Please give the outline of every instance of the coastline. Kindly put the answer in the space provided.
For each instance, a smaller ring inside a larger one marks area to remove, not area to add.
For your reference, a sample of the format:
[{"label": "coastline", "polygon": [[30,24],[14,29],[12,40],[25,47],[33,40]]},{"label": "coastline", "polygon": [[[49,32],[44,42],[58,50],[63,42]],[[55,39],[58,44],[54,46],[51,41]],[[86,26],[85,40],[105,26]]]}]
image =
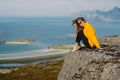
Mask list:
[{"label": "coastline", "polygon": [[36,50],[27,52],[19,53],[15,54],[17,53],[9,54],[0,54],[0,63],[6,63],[17,62],[21,63],[22,62],[28,62],[26,61],[30,62],[28,61],[42,60],[42,59],[45,60],[46,59],[57,58],[65,55],[67,55],[65,54],[70,52],[70,50],[60,49],[45,49],[41,50]]},{"label": "coastline", "polygon": [[[21,63],[26,62],[39,60],[38,62],[34,63],[27,64],[20,66],[12,67],[14,66],[8,67],[4,67],[6,66],[0,67],[0,75],[1,77],[7,76],[7,77],[3,79],[8,79],[9,80],[15,78],[13,77],[18,77],[19,74],[22,76],[18,78],[24,79],[23,75],[24,76],[32,75],[33,80],[34,78],[37,79],[36,77],[37,75],[39,79],[43,79],[45,78],[51,80],[57,80],[58,75],[61,69],[63,64],[63,60],[64,56],[68,54],[71,50],[69,49],[60,49],[62,48],[57,49],[51,48],[53,49],[36,50],[22,53],[18,54],[14,54],[16,53],[9,55],[11,54],[5,54],[1,56],[0,57],[3,57],[1,58],[0,59],[0,63],[5,63],[5,61],[8,65],[9,61],[11,64],[12,62],[17,63]],[[45,61],[40,61],[43,60]],[[57,45],[56,47],[58,47]],[[3,62],[2,60],[3,58]],[[4,78],[0,78],[2,79]]]},{"label": "coastline", "polygon": [[[28,78],[26,79],[31,80],[29,79],[37,80],[41,79],[46,80],[56,80],[58,79],[58,75],[60,72],[60,71],[66,62],[63,61],[65,61],[64,59],[69,59],[67,60],[68,62],[66,65],[75,63],[74,65],[71,66],[75,66],[72,72],[77,71],[75,70],[77,66],[75,65],[82,61],[82,66],[84,67],[83,64],[84,62],[83,61],[84,59],[85,63],[86,62],[85,58],[86,59],[88,60],[89,63],[90,60],[87,59],[91,59],[89,55],[93,54],[92,57],[95,58],[95,59],[91,60],[92,62],[94,60],[99,58],[93,57],[95,56],[95,54],[98,56],[96,57],[100,57],[97,54],[99,52],[100,52],[99,55],[103,55],[100,53],[103,53],[103,51],[94,50],[93,49],[93,53],[91,53],[92,50],[90,50],[86,49],[84,53],[84,49],[80,51],[82,52],[83,50],[83,54],[81,53],[78,55],[78,53],[75,54],[76,53],[71,53],[66,56],[69,56],[68,57],[60,60],[51,61],[43,62],[40,63],[40,62],[36,64],[28,64],[24,66],[14,68],[4,69],[6,68],[0,69],[0,73],[1,79],[5,79],[6,78],[8,80],[15,79],[13,78],[17,78],[21,80]],[[114,51],[114,49],[118,50],[114,47],[119,47],[115,45],[118,44],[120,39],[115,37],[112,38],[116,41],[114,41],[115,42],[117,42],[118,40],[118,43],[115,44],[115,43],[114,44],[113,48],[109,43],[111,43],[111,41],[109,41],[109,42],[107,41],[110,48],[111,48],[111,50],[109,49],[105,49],[112,52],[113,52],[112,54],[109,54],[114,56],[116,55],[113,55]],[[111,58],[112,57],[105,58],[107,57],[101,57],[103,58],[98,60],[106,60],[105,62],[106,65],[106,61],[108,62],[107,58],[108,59]],[[89,69],[88,67],[90,73],[91,70],[92,72],[94,71],[93,66]],[[68,70],[72,70],[68,68],[70,68],[71,67],[67,68],[64,70],[63,71],[64,73],[66,69],[67,70],[67,74],[68,74]],[[106,41],[106,39],[107,39],[110,40],[107,38],[104,39],[103,39],[101,43],[104,43],[104,40]],[[83,57],[82,56],[88,54],[88,56],[87,56],[88,58],[87,58]],[[58,50],[71,50],[69,49],[57,49]],[[115,62],[116,64],[116,60],[114,61],[111,59],[110,60],[110,62]],[[44,51],[48,52],[47,51],[47,50],[49,51],[50,49],[48,49]],[[74,54],[71,57],[69,55],[72,54]],[[78,58],[78,59],[77,63],[76,62],[75,60],[77,59]],[[100,71],[101,73],[101,69],[104,67],[100,68]],[[86,71],[87,67],[86,69],[84,68],[82,68]],[[99,68],[95,68],[98,69],[95,71],[98,71]],[[80,56],[81,55],[82,55],[81,57],[81,58],[77,56]],[[56,49],[52,49],[50,50],[56,50]],[[106,47],[108,47],[107,45],[106,43]],[[83,60],[78,60],[80,59],[82,59],[83,59]],[[80,68],[76,70],[82,69]],[[85,53],[86,52],[88,51],[88,53]],[[60,45],[59,45],[60,47],[62,46]],[[63,44],[62,47],[64,47]],[[67,48],[69,46],[68,44]],[[82,75],[84,75],[83,72]],[[56,47],[58,48],[57,45]],[[119,56],[119,51],[118,54]],[[100,64],[101,66],[101,61]],[[113,39],[112,41],[113,43]],[[96,51],[97,53],[95,53]],[[92,54],[89,54],[90,53]],[[108,54],[107,55],[108,57]],[[106,59],[103,59],[104,58]],[[98,62],[97,63],[98,65]]]},{"label": "coastline", "polygon": [[[21,67],[25,67],[26,66],[30,67],[29,65],[41,66],[43,64],[49,64],[47,63],[52,64],[57,63],[57,68],[58,66],[59,70],[61,69],[60,66],[61,63],[61,67],[62,67],[64,56],[68,54],[71,50],[71,46],[74,46],[72,45],[56,45],[56,46],[52,47],[54,46],[49,47],[48,49],[38,50],[31,51],[19,53],[15,54],[17,53],[9,54],[0,54],[0,74],[5,74],[5,75],[10,73],[14,70],[19,69],[17,68],[21,69]],[[57,71],[57,75],[56,76],[58,76],[59,71]],[[56,67],[56,65],[51,65],[54,67]],[[65,48],[63,47],[67,47],[67,49]],[[32,69],[34,70],[37,68]],[[43,71],[42,68],[41,71]],[[52,67],[51,69],[53,69]],[[58,77],[54,77],[56,78]],[[57,47],[57,50],[56,48]]]}]

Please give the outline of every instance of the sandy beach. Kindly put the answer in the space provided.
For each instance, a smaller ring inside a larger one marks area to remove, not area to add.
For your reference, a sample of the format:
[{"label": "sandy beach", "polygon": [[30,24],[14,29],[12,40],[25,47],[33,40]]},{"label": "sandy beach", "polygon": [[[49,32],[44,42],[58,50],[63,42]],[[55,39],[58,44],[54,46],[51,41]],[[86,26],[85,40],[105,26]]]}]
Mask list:
[{"label": "sandy beach", "polygon": [[19,61],[23,61],[26,60],[24,61],[28,60],[26,61],[31,60],[38,59],[42,58],[40,59],[47,58],[45,59],[50,58],[64,55],[69,52],[71,51],[67,49],[44,49],[42,50],[37,50],[26,52],[20,53],[6,54],[0,54],[0,63],[2,63],[7,61],[8,62],[12,62],[10,61],[15,62],[18,60]]},{"label": "sandy beach", "polygon": [[30,42],[5,42],[5,44],[30,44]]}]

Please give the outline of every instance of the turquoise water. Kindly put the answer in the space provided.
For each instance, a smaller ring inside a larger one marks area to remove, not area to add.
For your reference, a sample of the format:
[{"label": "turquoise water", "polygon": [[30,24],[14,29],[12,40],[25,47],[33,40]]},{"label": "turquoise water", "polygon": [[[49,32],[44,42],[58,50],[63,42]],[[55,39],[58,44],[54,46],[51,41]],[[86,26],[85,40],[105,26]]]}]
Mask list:
[{"label": "turquoise water", "polygon": [[[31,44],[8,44],[0,45],[0,54],[7,54],[23,52],[35,50],[41,49],[45,49],[49,47],[48,46],[56,45],[73,44],[75,43],[75,38],[68,37],[68,33],[69,34],[75,33],[75,29],[71,24],[72,18],[0,18],[0,40],[8,40],[25,39],[30,39],[35,40],[35,42]],[[90,21],[91,24],[94,25],[95,28],[97,32],[99,38],[103,37],[103,36],[120,35],[120,23],[118,22],[106,22],[94,21]]]}]

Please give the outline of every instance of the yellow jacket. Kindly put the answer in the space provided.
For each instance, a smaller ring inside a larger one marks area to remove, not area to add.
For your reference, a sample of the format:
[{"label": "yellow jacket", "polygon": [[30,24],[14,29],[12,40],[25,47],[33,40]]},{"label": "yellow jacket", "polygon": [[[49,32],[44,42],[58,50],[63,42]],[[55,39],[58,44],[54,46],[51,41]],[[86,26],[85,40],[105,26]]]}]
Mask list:
[{"label": "yellow jacket", "polygon": [[83,26],[84,28],[83,32],[86,37],[88,40],[89,45],[92,47],[96,46],[98,49],[100,46],[98,39],[96,35],[96,32],[93,26],[87,22],[86,23],[85,22]]}]

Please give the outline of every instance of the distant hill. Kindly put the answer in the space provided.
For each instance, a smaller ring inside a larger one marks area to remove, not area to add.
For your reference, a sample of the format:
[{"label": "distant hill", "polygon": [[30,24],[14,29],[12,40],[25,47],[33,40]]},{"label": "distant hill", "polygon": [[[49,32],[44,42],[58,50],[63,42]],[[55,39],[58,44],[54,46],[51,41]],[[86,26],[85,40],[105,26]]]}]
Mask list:
[{"label": "distant hill", "polygon": [[76,17],[81,16],[87,18],[85,19],[96,20],[106,21],[110,21],[113,22],[111,21],[120,22],[120,8],[118,7],[114,7],[113,9],[105,12],[105,11],[96,10],[92,11],[81,11],[77,13],[72,14],[72,16]]}]

